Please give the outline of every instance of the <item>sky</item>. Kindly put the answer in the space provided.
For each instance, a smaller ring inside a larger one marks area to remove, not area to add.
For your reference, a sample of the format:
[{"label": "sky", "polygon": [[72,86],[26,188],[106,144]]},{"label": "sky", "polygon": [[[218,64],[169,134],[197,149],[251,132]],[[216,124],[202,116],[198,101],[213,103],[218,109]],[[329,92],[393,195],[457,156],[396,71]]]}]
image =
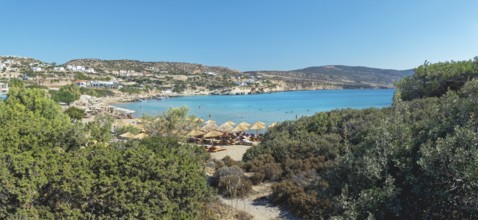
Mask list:
[{"label": "sky", "polygon": [[423,64],[425,60],[432,62],[455,60],[468,60],[478,55],[478,1],[472,0],[268,0],[94,0],[0,0],[0,54],[32,57],[47,62],[64,63],[71,59],[86,58],[113,59],[132,59],[146,61],[166,61],[189,62],[217,66],[225,66],[243,71],[254,70],[290,70],[323,65],[348,65],[395,69],[410,69]]}]

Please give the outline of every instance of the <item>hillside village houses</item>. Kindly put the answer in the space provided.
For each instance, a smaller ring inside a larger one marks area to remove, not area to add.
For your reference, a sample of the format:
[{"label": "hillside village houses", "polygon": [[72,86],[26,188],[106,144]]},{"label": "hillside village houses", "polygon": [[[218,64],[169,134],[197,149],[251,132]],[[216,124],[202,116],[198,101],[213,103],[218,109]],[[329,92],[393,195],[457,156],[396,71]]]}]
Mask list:
[{"label": "hillside village houses", "polygon": [[43,71],[41,67],[32,67],[32,70],[35,72],[39,72]]},{"label": "hillside village houses", "polygon": [[64,72],[65,70],[65,68],[63,67],[54,67],[54,71],[60,72]]},{"label": "hillside village houses", "polygon": [[93,68],[89,68],[82,66],[78,66],[68,65],[67,64],[66,69],[73,71],[79,72],[92,73],[96,73],[96,72]]}]

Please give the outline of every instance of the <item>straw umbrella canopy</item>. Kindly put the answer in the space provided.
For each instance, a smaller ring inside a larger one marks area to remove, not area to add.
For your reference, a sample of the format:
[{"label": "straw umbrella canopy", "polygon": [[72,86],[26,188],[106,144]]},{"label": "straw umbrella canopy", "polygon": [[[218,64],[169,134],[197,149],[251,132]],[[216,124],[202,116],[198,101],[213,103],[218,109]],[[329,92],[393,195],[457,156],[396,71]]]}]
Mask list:
[{"label": "straw umbrella canopy", "polygon": [[140,133],[140,134],[134,136],[135,139],[142,139],[146,137],[148,137],[148,135],[144,133]]},{"label": "straw umbrella canopy", "polygon": [[204,119],[200,118],[197,118],[193,121],[196,122],[200,122],[200,123],[204,122]]},{"label": "straw umbrella canopy", "polygon": [[206,126],[208,124],[216,124],[216,121],[212,120],[209,120],[205,122]]},{"label": "straw umbrella canopy", "polygon": [[217,129],[217,125],[214,123],[210,123],[212,124],[207,124],[202,127],[201,129],[205,131],[212,131]]},{"label": "straw umbrella canopy", "polygon": [[237,124],[231,121],[226,121],[228,122],[223,123],[228,125],[231,126],[235,126],[233,125]]},{"label": "straw umbrella canopy", "polygon": [[196,137],[199,136],[206,134],[202,131],[198,130],[194,130],[190,132],[189,131],[188,136]]},{"label": "straw umbrella canopy", "polygon": [[207,138],[212,138],[221,136],[224,134],[221,132],[215,131],[211,131],[209,132],[202,137]]},{"label": "straw umbrella canopy", "polygon": [[243,126],[247,127],[252,126],[248,123],[246,122],[242,122],[238,124],[241,126]]},{"label": "straw umbrella canopy", "polygon": [[129,132],[127,132],[125,133],[120,135],[121,138],[127,138],[128,139],[135,138],[135,135]]},{"label": "straw umbrella canopy", "polygon": [[243,132],[249,129],[245,126],[237,125],[239,126],[237,126],[233,129],[230,131],[236,133],[241,132]]},{"label": "straw umbrella canopy", "polygon": [[256,130],[256,134],[257,136],[258,130],[260,130],[265,128],[265,127],[264,123],[260,122],[255,122],[250,128],[250,129],[255,130]]},{"label": "straw umbrella canopy", "polygon": [[271,123],[268,127],[269,129],[274,127],[277,126],[277,122],[273,122],[275,123]]},{"label": "straw umbrella canopy", "polygon": [[257,122],[253,124],[250,128],[250,129],[255,130],[260,130],[265,128],[265,125]]},{"label": "straw umbrella canopy", "polygon": [[232,126],[226,123],[223,124],[216,129],[223,132],[230,132],[233,128]]}]

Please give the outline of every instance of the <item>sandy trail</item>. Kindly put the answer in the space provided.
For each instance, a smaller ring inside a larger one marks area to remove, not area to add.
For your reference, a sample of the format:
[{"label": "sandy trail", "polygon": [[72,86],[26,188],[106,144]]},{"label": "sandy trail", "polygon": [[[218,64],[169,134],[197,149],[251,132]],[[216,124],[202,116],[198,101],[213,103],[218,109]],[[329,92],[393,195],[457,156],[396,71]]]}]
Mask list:
[{"label": "sandy trail", "polygon": [[278,206],[272,206],[266,197],[268,195],[271,193],[270,188],[270,183],[262,184],[257,186],[253,186],[254,193],[246,198],[242,199],[227,199],[219,196],[220,201],[224,204],[237,210],[245,212],[253,216],[254,219],[259,220],[276,220],[280,219],[291,220],[296,220],[300,219],[295,217],[286,211],[281,210]]},{"label": "sandy trail", "polygon": [[[278,219],[295,220],[300,218],[295,217],[286,211],[281,210],[280,208],[272,205],[268,202],[267,196],[271,194],[271,183],[264,183],[259,185],[251,187],[253,192],[246,198],[240,199],[230,199],[218,196],[220,201],[224,204],[236,210],[245,212],[253,216],[257,220],[269,220],[271,219],[276,220]],[[212,158],[220,160],[229,155],[233,160],[242,160],[244,153],[252,146],[238,145],[229,145],[227,146],[221,146],[227,149],[223,151],[211,153]]]},{"label": "sandy trail", "polygon": [[223,146],[220,146],[226,148],[226,150],[212,153],[210,153],[211,157],[214,159],[220,160],[227,156],[229,156],[234,160],[238,161],[242,160],[242,158],[245,152],[252,146],[240,145],[227,145]]}]

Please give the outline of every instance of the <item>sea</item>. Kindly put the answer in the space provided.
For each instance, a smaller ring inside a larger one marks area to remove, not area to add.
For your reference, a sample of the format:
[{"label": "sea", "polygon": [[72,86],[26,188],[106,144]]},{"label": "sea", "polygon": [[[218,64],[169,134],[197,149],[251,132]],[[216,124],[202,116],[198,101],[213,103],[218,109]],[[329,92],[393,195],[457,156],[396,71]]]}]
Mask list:
[{"label": "sea", "polygon": [[394,89],[346,89],[344,90],[328,90],[306,91],[279,92],[267,94],[243,95],[219,95],[197,96],[176,97],[163,100],[148,100],[144,102],[138,102],[115,104],[115,106],[130,109],[135,111],[135,116],[140,117],[144,114],[155,116],[162,113],[171,108],[177,108],[183,106],[189,107],[189,114],[199,117],[205,120],[214,120],[219,125],[227,121],[232,121],[237,123],[244,122],[251,124],[257,121],[266,122],[266,126],[275,122],[281,122],[287,120],[294,120],[304,116],[310,116],[317,112],[322,112],[337,109],[343,109],[350,108],[354,109],[375,108],[379,108],[391,106]]}]

